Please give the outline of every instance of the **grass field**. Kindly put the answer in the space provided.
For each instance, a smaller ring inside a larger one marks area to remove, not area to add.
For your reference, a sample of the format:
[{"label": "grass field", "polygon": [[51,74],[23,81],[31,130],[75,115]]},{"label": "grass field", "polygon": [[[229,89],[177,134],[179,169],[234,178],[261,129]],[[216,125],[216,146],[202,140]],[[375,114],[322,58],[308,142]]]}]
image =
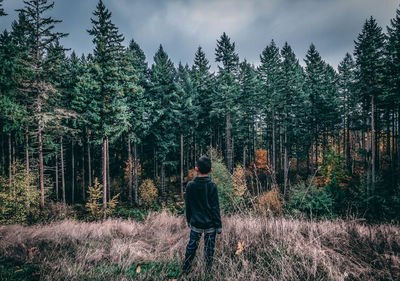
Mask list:
[{"label": "grass field", "polygon": [[90,223],[66,220],[50,224],[25,227],[17,225],[0,226],[0,280],[167,280],[171,279],[188,280],[400,280],[400,230],[398,226],[385,224],[369,226],[353,221],[330,221],[314,222],[291,219],[242,216],[223,217],[223,233],[217,237],[214,267],[212,272],[204,273],[202,269],[202,242],[195,263],[195,270],[191,275],[180,277],[180,266],[189,233],[183,217],[178,217],[166,212],[157,214],[150,214],[143,222],[111,219],[104,222]]}]

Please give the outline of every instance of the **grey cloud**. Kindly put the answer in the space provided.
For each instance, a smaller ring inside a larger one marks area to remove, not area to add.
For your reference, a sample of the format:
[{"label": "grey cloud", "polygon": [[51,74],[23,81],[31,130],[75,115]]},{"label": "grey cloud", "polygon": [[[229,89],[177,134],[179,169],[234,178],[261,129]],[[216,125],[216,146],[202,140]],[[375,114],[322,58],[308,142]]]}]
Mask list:
[{"label": "grey cloud", "polygon": [[[347,52],[352,52],[357,35],[361,30],[365,19],[372,15],[384,29],[394,15],[399,4],[398,0],[240,0],[103,0],[113,14],[112,19],[126,38],[125,45],[132,37],[139,43],[151,64],[155,52],[161,42],[175,64],[179,62],[192,64],[195,51],[198,45],[202,45],[215,70],[214,53],[216,41],[224,30],[236,42],[237,50],[241,59],[245,58],[252,63],[258,64],[260,52],[273,38],[280,47],[287,41],[293,48],[301,63],[311,42],[315,44],[324,59],[335,67]],[[75,50],[78,54],[91,52],[93,46],[90,38],[86,31],[91,26],[90,18],[98,0],[55,0],[55,9],[50,13],[55,17],[64,21],[56,27],[71,35],[63,40],[64,45]],[[16,13],[12,11],[23,6],[22,0],[4,0],[4,7],[9,16],[0,18],[0,27],[9,29],[11,21],[16,19]]]}]

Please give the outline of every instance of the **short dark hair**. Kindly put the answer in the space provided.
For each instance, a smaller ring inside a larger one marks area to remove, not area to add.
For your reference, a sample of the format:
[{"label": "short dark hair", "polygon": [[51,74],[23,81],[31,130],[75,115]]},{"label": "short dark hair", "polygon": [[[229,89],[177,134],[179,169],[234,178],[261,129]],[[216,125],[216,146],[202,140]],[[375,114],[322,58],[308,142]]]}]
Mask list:
[{"label": "short dark hair", "polygon": [[201,174],[208,174],[211,170],[211,159],[206,156],[201,156],[197,161],[197,166]]}]

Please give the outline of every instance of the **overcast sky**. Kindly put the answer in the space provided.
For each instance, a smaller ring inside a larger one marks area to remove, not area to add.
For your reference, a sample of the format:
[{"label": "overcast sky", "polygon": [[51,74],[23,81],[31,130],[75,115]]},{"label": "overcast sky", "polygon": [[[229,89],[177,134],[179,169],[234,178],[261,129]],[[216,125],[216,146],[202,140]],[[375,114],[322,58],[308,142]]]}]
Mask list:
[{"label": "overcast sky", "polygon": [[[214,69],[216,69],[215,54],[216,41],[224,31],[236,44],[236,49],[241,60],[245,58],[252,63],[259,65],[259,55],[272,38],[281,48],[286,40],[291,45],[302,64],[309,45],[313,42],[323,58],[335,68],[347,52],[353,53],[354,42],[367,18],[373,16],[384,31],[400,5],[400,0],[104,0],[105,5],[112,13],[112,20],[124,35],[126,45],[132,37],[143,49],[150,64],[153,62],[153,56],[161,43],[174,63],[182,62],[191,65],[198,45],[202,46]],[[62,42],[66,47],[75,50],[78,55],[91,53],[93,48],[92,39],[85,30],[92,28],[90,20],[98,0],[55,0],[55,8],[48,14],[64,21],[56,26],[56,30],[70,33]],[[17,13],[13,10],[23,7],[23,0],[4,0],[3,5],[8,16],[0,18],[0,29],[10,29],[12,21],[17,18]]]}]

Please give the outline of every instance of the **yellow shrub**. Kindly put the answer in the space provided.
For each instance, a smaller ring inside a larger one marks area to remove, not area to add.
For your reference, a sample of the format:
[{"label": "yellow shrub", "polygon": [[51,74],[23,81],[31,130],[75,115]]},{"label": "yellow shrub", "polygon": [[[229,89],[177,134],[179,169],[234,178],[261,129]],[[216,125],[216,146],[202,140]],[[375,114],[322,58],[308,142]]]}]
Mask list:
[{"label": "yellow shrub", "polygon": [[[89,219],[94,220],[98,220],[102,218],[103,216],[103,185],[99,184],[98,180],[99,179],[95,178],[94,183],[92,187],[89,186],[88,189],[89,196],[88,201],[85,206],[89,212]],[[116,194],[108,203],[107,201],[107,208],[106,212],[108,216],[109,215],[113,213],[118,202],[117,199],[119,195],[120,194]]]},{"label": "yellow shrub", "polygon": [[152,204],[156,203],[158,195],[158,191],[153,182],[151,179],[147,179],[143,181],[143,182],[139,187],[139,192],[144,204],[144,205],[149,206],[154,205]]},{"label": "yellow shrub", "polygon": [[265,213],[270,211],[274,213],[281,213],[283,208],[283,204],[284,202],[283,197],[279,190],[275,188],[274,188],[269,191],[262,193],[258,198],[256,204],[256,211],[260,213]]},{"label": "yellow shrub", "polygon": [[234,169],[232,177],[232,183],[235,197],[243,198],[244,195],[246,190],[246,184],[245,173],[244,169],[240,166],[238,166]]}]

